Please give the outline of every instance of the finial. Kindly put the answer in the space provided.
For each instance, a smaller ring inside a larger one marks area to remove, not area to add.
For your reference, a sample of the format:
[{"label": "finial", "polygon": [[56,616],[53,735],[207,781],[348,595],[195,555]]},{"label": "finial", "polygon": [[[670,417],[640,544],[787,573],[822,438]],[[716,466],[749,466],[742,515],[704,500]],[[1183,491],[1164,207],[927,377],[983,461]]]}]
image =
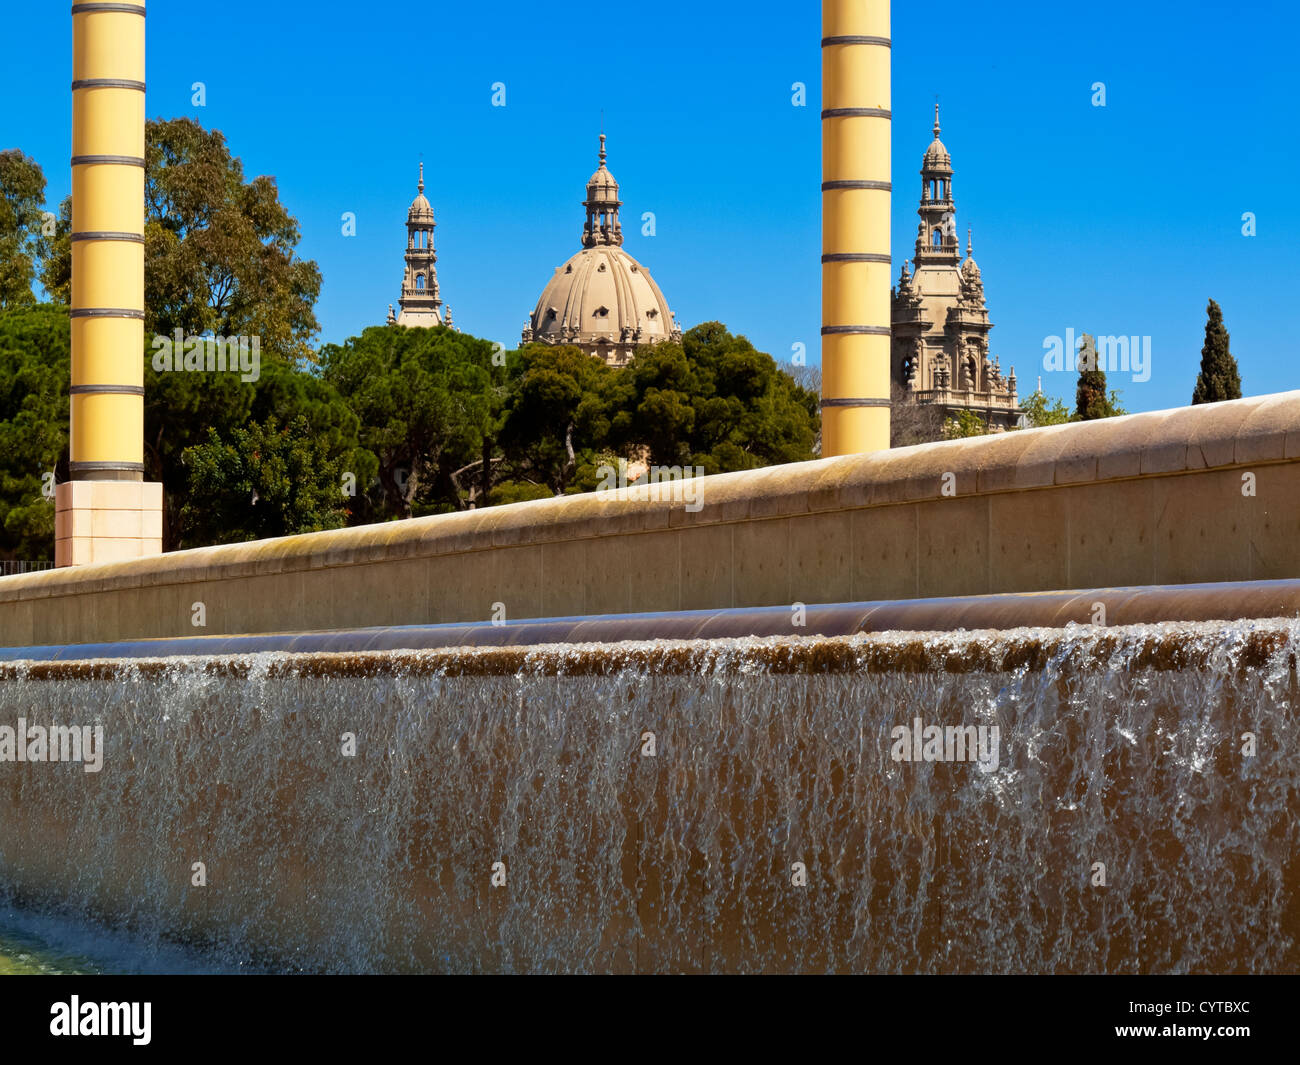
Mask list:
[{"label": "finial", "polygon": [[605,164],[606,160],[606,136],[603,131],[600,134],[600,142],[599,161],[602,168]]},{"label": "finial", "polygon": [[422,194],[424,190],[425,186],[423,172],[423,162],[421,161],[419,165],[419,173],[418,192]]},{"label": "finial", "polygon": [[967,254],[968,258],[973,257],[972,252],[973,245],[972,238],[972,227],[968,227],[968,235]]},{"label": "finial", "polygon": [[936,97],[935,110],[935,121],[933,129],[933,133],[936,140],[939,139],[940,134],[939,105],[937,98]]},{"label": "finial", "polygon": [[449,329],[453,328],[453,320],[452,313],[449,303],[445,305],[445,326]]}]

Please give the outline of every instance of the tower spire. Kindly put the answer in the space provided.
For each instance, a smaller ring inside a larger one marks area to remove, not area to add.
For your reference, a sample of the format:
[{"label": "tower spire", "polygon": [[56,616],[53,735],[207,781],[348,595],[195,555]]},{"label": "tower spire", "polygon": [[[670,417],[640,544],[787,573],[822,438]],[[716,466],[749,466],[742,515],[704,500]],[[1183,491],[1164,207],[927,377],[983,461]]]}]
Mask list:
[{"label": "tower spire", "polygon": [[584,203],[586,218],[583,233],[583,247],[606,245],[621,246],[623,240],[619,215],[620,202],[618,183],[606,167],[606,136],[602,130],[600,134],[599,167],[587,183],[587,197]]},{"label": "tower spire", "polygon": [[968,258],[973,257],[972,227],[968,227],[968,233],[967,254]]},{"label": "tower spire", "polygon": [[422,159],[419,164],[418,194],[409,207],[406,221],[407,237],[405,264],[397,324],[409,326],[437,326],[442,322],[440,309],[442,305],[436,267],[437,257],[434,245],[434,232],[436,225],[433,209],[425,195],[424,167]]},{"label": "tower spire", "polygon": [[919,213],[922,222],[918,228],[916,259],[918,268],[926,263],[941,262],[960,263],[960,240],[955,224],[955,209],[952,192],[952,179],[953,173],[951,157],[939,136],[941,130],[938,110],[939,106],[936,99],[935,108],[934,139],[924,153],[920,175],[922,179],[922,191]]}]

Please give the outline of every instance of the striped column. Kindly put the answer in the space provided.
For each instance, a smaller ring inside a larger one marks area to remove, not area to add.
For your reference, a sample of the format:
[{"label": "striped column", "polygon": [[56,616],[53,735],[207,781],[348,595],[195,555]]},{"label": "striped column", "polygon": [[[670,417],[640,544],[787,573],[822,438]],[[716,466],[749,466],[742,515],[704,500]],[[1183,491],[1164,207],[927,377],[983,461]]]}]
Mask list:
[{"label": "striped column", "polygon": [[56,486],[55,559],[59,567],[126,561],[162,552],[162,484],[143,482],[144,332],[145,12],[144,2],[77,2],[72,5],[73,30],[72,229],[70,438],[71,480]]},{"label": "striped column", "polygon": [[73,4],[73,95],[71,341],[71,475],[73,480],[143,480],[145,44],[144,2],[86,2]]},{"label": "striped column", "polygon": [[823,0],[823,202],[822,453],[824,457],[888,449],[890,433],[890,358],[891,56],[889,0]]}]

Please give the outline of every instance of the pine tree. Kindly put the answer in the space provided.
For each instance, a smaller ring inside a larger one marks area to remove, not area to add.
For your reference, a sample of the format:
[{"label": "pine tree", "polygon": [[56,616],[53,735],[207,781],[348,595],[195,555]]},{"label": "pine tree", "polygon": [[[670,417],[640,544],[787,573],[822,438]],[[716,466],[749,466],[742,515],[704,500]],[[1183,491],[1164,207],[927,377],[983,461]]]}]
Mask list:
[{"label": "pine tree", "polygon": [[1229,335],[1224,325],[1221,307],[1211,298],[1207,308],[1207,320],[1200,372],[1197,379],[1192,399],[1194,405],[1242,398],[1240,375],[1236,361],[1230,352]]}]

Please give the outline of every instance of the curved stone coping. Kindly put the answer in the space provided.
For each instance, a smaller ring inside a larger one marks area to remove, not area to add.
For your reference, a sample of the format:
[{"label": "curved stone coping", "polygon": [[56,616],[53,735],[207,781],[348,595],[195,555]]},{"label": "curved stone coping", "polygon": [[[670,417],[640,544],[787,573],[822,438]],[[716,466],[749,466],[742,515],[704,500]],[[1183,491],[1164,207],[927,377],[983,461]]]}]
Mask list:
[{"label": "curved stone coping", "polygon": [[702,478],[693,486],[704,506],[689,512],[677,486],[643,487],[565,497],[298,536],[197,549],[123,562],[0,578],[0,602],[455,554],[499,548],[907,503],[941,498],[945,474],[952,474],[955,494],[968,497],[1300,460],[1300,390],[1247,399],[765,468]]},{"label": "curved stone coping", "polygon": [[1106,627],[1163,622],[1227,621],[1300,617],[1300,580],[1265,581],[1061,591],[808,606],[804,626],[794,627],[789,606],[523,620],[494,625],[490,623],[398,626],[319,632],[177,638],[59,646],[0,648],[0,662],[60,661],[242,655],[261,652],[334,653],[500,647],[783,636],[843,636],[861,633],[1054,628],[1091,623],[1098,602],[1106,607]]}]

